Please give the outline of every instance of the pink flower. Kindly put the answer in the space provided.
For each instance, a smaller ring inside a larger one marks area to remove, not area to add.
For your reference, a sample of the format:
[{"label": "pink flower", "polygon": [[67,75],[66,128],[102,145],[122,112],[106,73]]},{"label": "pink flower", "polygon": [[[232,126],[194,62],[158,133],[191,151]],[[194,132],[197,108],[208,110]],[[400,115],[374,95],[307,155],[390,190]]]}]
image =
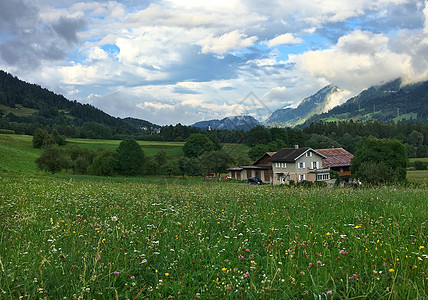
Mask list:
[{"label": "pink flower", "polygon": [[246,252],[250,252],[250,249],[246,248],[248,249],[245,249]]},{"label": "pink flower", "polygon": [[232,284],[229,284],[227,288],[228,291],[232,291],[233,287]]},{"label": "pink flower", "polygon": [[339,251],[339,254],[346,255],[349,253],[345,250],[343,249]]},{"label": "pink flower", "polygon": [[317,264],[322,265],[322,263],[319,259],[317,262]]},{"label": "pink flower", "polygon": [[118,271],[114,271],[115,276],[116,275],[120,273]]},{"label": "pink flower", "polygon": [[326,292],[326,295],[329,296],[333,294],[333,291],[330,290]]},{"label": "pink flower", "polygon": [[309,269],[315,266],[313,265],[315,264],[310,263],[309,263],[308,267]]},{"label": "pink flower", "polygon": [[348,279],[357,279],[358,277],[358,275],[354,273],[353,275],[348,277]]},{"label": "pink flower", "polygon": [[245,279],[246,278],[250,277],[250,275],[248,271],[244,274]]},{"label": "pink flower", "polygon": [[129,278],[134,279],[135,279],[135,276],[132,276]]},{"label": "pink flower", "polygon": [[242,260],[244,259],[244,257],[241,253],[238,257]]}]

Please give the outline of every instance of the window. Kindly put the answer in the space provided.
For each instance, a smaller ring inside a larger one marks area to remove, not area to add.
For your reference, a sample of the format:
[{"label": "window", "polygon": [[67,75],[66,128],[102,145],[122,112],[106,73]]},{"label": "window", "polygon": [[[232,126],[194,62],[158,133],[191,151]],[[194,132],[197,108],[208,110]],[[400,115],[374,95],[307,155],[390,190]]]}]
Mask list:
[{"label": "window", "polygon": [[318,169],[319,167],[319,162],[317,161],[313,161],[312,164],[312,169]]},{"label": "window", "polygon": [[305,174],[301,174],[300,176],[299,174],[299,181],[304,181],[305,179]]},{"label": "window", "polygon": [[280,168],[286,168],[286,163],[281,163],[277,162],[276,164],[275,162],[275,167]]},{"label": "window", "polygon": [[305,162],[302,162],[298,163],[298,168],[300,169],[305,168]]},{"label": "window", "polygon": [[286,168],[286,163],[281,163],[281,167],[284,168]]},{"label": "window", "polygon": [[322,181],[331,179],[330,178],[330,177],[328,173],[324,174],[318,174],[317,177],[317,181]]},{"label": "window", "polygon": [[313,152],[309,151],[306,153],[306,157],[312,157],[312,153]]}]

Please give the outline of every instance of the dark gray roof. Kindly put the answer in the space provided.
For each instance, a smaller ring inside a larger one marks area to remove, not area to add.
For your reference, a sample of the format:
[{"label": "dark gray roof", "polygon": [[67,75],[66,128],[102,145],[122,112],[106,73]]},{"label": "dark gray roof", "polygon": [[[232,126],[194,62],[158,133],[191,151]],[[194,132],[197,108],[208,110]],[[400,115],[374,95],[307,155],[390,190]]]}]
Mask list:
[{"label": "dark gray roof", "polygon": [[268,161],[275,162],[293,162],[300,156],[310,148],[306,147],[296,149],[294,148],[284,148],[279,151],[274,155],[269,158]]}]

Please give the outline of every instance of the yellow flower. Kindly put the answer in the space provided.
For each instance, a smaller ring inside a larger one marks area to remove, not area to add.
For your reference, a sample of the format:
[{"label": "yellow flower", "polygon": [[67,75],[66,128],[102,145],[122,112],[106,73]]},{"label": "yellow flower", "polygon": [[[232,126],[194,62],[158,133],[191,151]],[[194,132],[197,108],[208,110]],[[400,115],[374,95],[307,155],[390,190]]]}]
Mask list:
[{"label": "yellow flower", "polygon": [[355,228],[357,229],[361,228],[360,224],[359,226],[358,224]]},{"label": "yellow flower", "polygon": [[223,273],[224,272],[228,269],[224,267],[222,269]]},{"label": "yellow flower", "polygon": [[414,265],[414,268],[417,269],[417,265]]},{"label": "yellow flower", "polygon": [[330,233],[328,232],[327,231],[326,236],[330,236]]},{"label": "yellow flower", "polygon": [[390,270],[389,268],[389,272],[392,272],[390,273],[394,272],[394,269],[391,268]]},{"label": "yellow flower", "polygon": [[168,277],[169,275],[169,273],[165,273],[165,276]]},{"label": "yellow flower", "polygon": [[421,250],[425,248],[424,246],[419,246],[419,250]]},{"label": "yellow flower", "polygon": [[158,273],[158,270],[156,268],[155,273]]},{"label": "yellow flower", "polygon": [[107,239],[102,239],[102,243],[104,243],[106,240]]}]

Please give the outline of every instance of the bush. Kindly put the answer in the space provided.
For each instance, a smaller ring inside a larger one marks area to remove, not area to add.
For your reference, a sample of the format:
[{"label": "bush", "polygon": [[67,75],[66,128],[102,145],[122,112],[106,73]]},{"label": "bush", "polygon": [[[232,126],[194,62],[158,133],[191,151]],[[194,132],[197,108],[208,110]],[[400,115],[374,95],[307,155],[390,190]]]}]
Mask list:
[{"label": "bush", "polygon": [[124,175],[129,175],[133,176],[142,174],[143,170],[144,160],[144,153],[140,145],[136,141],[131,139],[127,139],[122,141],[117,149],[117,159],[119,168],[119,172]]},{"label": "bush", "polygon": [[379,139],[371,137],[362,139],[358,144],[354,157],[351,162],[351,169],[354,177],[360,180],[364,183],[373,184],[400,182],[404,182],[406,179],[406,169],[408,162],[407,152],[405,146],[399,141],[395,139]]},{"label": "bush", "polygon": [[53,174],[56,172],[63,170],[61,169],[66,169],[70,167],[70,161],[59,147],[55,145],[48,145],[45,149],[41,156],[37,160],[36,158],[36,163],[39,168],[50,172]]},{"label": "bush", "polygon": [[416,170],[426,170],[427,168],[427,164],[422,161],[414,161],[413,165]]},{"label": "bush", "polygon": [[118,167],[118,163],[117,159],[116,154],[115,152],[106,150],[102,150],[95,158],[92,163],[88,168],[88,173],[95,175],[102,176],[109,176],[114,175],[117,173]]}]

